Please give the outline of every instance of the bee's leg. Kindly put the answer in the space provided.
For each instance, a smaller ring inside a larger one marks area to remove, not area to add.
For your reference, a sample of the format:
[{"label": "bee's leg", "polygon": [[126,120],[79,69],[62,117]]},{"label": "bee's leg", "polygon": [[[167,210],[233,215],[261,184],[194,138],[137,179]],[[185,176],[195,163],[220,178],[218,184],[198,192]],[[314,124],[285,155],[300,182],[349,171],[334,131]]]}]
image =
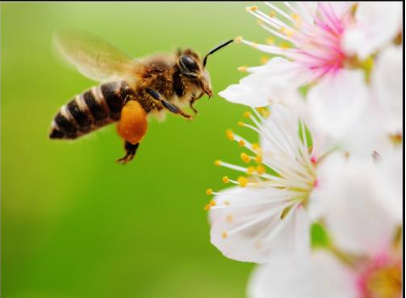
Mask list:
[{"label": "bee's leg", "polygon": [[139,143],[138,143],[134,145],[126,141],[125,144],[126,155],[123,157],[115,161],[119,162],[117,163],[125,164],[127,163],[133,159],[139,146]]},{"label": "bee's leg", "polygon": [[179,114],[185,118],[189,119],[193,119],[193,116],[189,115],[183,111],[175,105],[171,103],[164,98],[163,99],[162,95],[155,91],[149,88],[146,88],[146,92],[152,96],[155,99],[161,102],[164,107],[171,112],[175,114]]},{"label": "bee's leg", "polygon": [[197,116],[198,112],[196,108],[193,107],[195,106],[193,106],[195,102],[203,96],[203,92],[200,96],[196,97],[193,96],[190,102],[189,101],[189,106],[193,111]]}]

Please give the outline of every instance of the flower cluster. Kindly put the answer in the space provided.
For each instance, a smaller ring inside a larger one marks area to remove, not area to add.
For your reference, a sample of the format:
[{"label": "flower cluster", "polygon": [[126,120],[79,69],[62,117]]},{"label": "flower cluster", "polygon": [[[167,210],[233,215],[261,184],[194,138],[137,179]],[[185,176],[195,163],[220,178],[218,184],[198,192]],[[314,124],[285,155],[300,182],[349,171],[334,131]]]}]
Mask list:
[{"label": "flower cluster", "polygon": [[[222,181],[236,186],[220,191],[207,191],[215,197],[207,206],[211,228],[211,242],[226,256],[235,260],[259,263],[251,279],[248,290],[249,296],[254,298],[271,297],[285,298],[310,297],[396,298],[401,296],[402,249],[401,245],[402,225],[403,104],[402,49],[402,4],[391,2],[336,2],[288,3],[280,4],[266,3],[266,12],[255,6],[247,8],[248,12],[257,18],[260,26],[271,34],[267,45],[254,43],[239,37],[235,40],[275,56],[264,65],[242,69],[250,74],[219,94],[228,101],[249,106],[252,110],[245,113],[247,121],[238,123],[241,128],[254,130],[259,136],[259,143],[252,143],[229,129],[226,136],[244,148],[241,154],[242,166],[219,160],[214,163],[242,174],[234,179],[225,176]],[[317,244],[317,230],[324,240]]]}]

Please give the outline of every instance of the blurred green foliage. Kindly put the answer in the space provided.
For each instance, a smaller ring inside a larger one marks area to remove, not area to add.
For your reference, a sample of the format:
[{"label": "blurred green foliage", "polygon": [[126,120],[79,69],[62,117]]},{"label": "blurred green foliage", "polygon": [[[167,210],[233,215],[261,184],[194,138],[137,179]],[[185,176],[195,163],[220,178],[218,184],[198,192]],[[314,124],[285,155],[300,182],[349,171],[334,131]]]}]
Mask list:
[{"label": "blurred green foliage", "polygon": [[[221,42],[239,35],[259,42],[265,40],[267,34],[257,27],[255,19],[245,11],[245,3],[1,3],[1,117],[2,165],[2,295],[7,298],[176,297],[244,297],[246,284],[252,265],[226,259],[210,244],[207,217],[203,207],[210,198],[205,195],[206,188],[221,189],[221,176],[237,177],[237,173],[213,166],[213,161],[218,158],[233,162],[239,162],[240,148],[226,139],[224,132],[226,128],[235,128],[246,108],[228,103],[217,95],[209,101],[206,97],[196,105],[201,113],[193,123],[180,118],[169,114],[165,123],[151,122],[149,131],[134,161],[125,167],[113,162],[125,152],[113,126],[74,142],[58,142],[48,140],[49,125],[59,107],[79,93],[95,84],[64,64],[52,48],[52,33],[59,28],[80,28],[97,35],[137,58],[158,51],[173,51],[178,46],[189,46],[203,53]],[[258,65],[262,54],[246,46],[234,44],[212,56],[208,63],[215,94],[244,76],[235,69],[242,65]],[[244,130],[242,134],[254,142],[256,136]]]}]

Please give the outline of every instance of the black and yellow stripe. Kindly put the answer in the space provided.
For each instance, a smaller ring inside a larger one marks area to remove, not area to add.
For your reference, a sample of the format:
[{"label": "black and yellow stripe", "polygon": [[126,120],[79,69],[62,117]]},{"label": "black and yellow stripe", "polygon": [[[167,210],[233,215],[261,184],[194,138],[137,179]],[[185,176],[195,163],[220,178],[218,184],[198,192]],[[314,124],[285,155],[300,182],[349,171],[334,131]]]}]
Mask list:
[{"label": "black and yellow stripe", "polygon": [[51,124],[50,139],[75,139],[92,131],[119,120],[121,111],[128,94],[134,96],[134,91],[123,81],[116,82],[106,83],[87,91],[82,94],[77,96],[67,104],[61,107],[58,113]]}]

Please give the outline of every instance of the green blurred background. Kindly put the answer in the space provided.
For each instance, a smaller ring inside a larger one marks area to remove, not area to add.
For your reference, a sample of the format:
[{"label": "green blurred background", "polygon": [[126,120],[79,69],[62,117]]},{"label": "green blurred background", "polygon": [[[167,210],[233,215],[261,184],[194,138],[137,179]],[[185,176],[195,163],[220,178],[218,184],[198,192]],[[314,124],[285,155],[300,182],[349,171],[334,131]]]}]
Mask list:
[{"label": "green blurred background", "polygon": [[[87,297],[245,297],[245,288],[252,265],[226,259],[210,242],[207,215],[203,208],[210,198],[204,193],[207,188],[219,189],[224,187],[221,181],[223,174],[236,178],[238,174],[214,166],[213,161],[218,158],[238,162],[240,151],[238,144],[227,141],[224,130],[235,127],[246,108],[228,103],[217,95],[209,101],[204,97],[196,106],[201,113],[193,123],[169,114],[165,123],[151,122],[149,131],[134,161],[124,167],[113,162],[124,154],[122,143],[111,126],[86,138],[73,142],[49,141],[48,134],[50,123],[60,106],[79,93],[95,84],[64,64],[52,48],[52,33],[59,28],[81,28],[99,36],[137,58],[159,51],[171,52],[178,46],[189,46],[203,53],[221,42],[239,35],[258,41],[266,39],[266,33],[258,28],[254,18],[245,11],[246,2],[234,3],[17,3],[1,3],[1,129],[2,152],[1,158],[2,238],[2,296],[8,298]],[[262,54],[246,46],[234,44],[212,56],[208,63],[215,94],[244,76],[235,69],[242,65],[258,65]],[[243,134],[254,141],[256,137],[244,130]]]}]

